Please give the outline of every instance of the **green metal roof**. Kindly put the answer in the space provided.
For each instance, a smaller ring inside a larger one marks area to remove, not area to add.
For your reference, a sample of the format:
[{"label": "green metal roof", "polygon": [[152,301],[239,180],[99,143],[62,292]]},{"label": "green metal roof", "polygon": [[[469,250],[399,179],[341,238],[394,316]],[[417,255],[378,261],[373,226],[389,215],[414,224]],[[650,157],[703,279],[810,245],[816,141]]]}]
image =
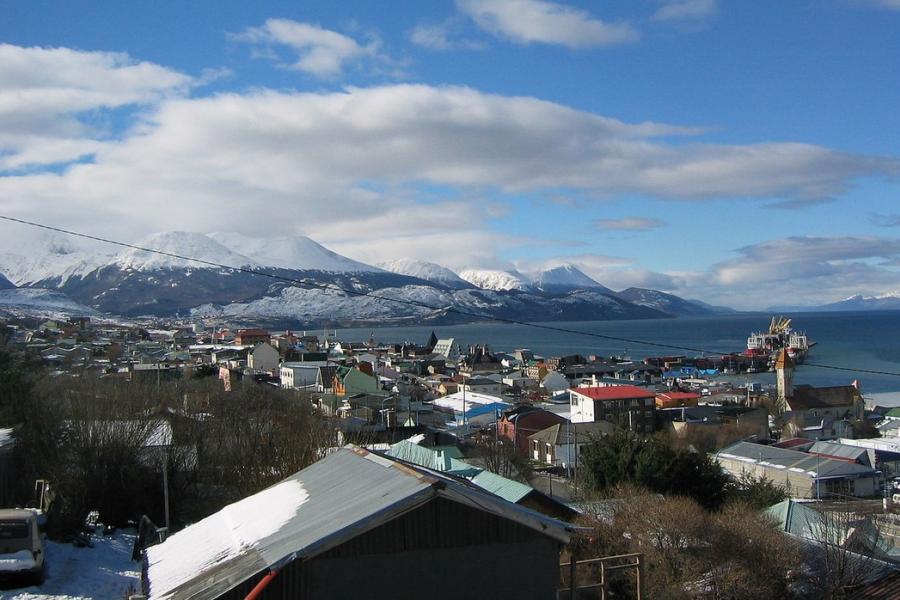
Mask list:
[{"label": "green metal roof", "polygon": [[470,480],[480,487],[512,503],[516,503],[533,491],[533,488],[527,485],[498,475],[489,471],[484,470]]}]

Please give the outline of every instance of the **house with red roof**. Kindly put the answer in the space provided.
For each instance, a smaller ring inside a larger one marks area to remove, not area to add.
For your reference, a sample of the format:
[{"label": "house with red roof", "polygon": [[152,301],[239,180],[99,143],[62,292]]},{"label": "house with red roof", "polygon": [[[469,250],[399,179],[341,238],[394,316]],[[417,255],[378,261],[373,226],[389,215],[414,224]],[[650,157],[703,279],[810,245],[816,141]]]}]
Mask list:
[{"label": "house with red roof", "polygon": [[655,429],[656,393],[647,389],[630,385],[613,385],[615,386],[574,388],[569,391],[570,397],[571,421],[575,423],[606,421],[637,433],[652,433]]}]

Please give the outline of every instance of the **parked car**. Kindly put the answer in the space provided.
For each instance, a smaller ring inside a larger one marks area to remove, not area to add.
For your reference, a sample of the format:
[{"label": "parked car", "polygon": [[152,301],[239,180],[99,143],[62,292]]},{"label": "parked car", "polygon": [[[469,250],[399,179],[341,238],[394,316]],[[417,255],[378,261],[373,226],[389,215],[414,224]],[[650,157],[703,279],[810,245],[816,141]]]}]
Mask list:
[{"label": "parked car", "polygon": [[37,516],[34,511],[22,509],[0,509],[0,577],[5,579],[20,578],[27,578],[30,583],[37,585],[43,582],[44,570],[44,555],[43,546],[38,527]]}]

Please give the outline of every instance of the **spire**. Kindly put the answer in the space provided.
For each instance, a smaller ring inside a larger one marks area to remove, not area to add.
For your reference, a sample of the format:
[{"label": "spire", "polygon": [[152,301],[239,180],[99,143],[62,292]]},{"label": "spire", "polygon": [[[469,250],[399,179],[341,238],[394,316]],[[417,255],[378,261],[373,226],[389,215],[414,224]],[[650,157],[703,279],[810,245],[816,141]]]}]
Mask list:
[{"label": "spire", "polygon": [[778,353],[775,363],[775,370],[789,368],[793,369],[794,365],[794,362],[789,355],[786,348],[782,348]]}]

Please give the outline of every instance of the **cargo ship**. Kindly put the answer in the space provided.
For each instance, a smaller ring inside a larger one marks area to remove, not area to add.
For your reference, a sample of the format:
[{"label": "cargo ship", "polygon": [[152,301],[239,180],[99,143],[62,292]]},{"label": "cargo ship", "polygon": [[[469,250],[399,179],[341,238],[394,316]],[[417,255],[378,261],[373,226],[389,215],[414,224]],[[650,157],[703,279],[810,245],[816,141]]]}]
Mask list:
[{"label": "cargo ship", "polygon": [[770,362],[774,362],[775,355],[782,349],[786,349],[790,358],[796,363],[800,363],[804,361],[809,351],[816,343],[810,341],[805,332],[794,331],[791,327],[791,319],[783,317],[773,317],[767,332],[753,332],[747,339],[747,350],[743,353],[750,358],[759,358],[768,357]]}]

